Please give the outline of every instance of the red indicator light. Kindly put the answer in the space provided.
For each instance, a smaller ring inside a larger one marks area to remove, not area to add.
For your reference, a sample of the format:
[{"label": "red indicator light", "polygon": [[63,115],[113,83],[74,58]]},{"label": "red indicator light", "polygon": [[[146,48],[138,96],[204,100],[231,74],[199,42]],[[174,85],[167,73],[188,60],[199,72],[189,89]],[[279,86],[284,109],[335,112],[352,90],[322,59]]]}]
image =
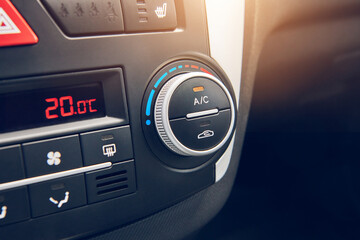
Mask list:
[{"label": "red indicator light", "polygon": [[185,68],[189,68],[189,65],[185,65]]},{"label": "red indicator light", "polygon": [[198,69],[199,69],[199,67],[195,65],[191,65],[191,68]]},{"label": "red indicator light", "polygon": [[200,69],[200,70],[205,73],[212,75],[214,75],[210,73],[210,72],[203,68]]}]

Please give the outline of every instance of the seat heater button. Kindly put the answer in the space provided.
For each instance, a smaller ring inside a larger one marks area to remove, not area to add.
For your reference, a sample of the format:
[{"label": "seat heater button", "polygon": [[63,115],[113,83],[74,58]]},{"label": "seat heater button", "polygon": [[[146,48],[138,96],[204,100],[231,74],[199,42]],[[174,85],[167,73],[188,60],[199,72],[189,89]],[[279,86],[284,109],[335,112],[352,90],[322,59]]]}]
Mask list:
[{"label": "seat heater button", "polygon": [[126,32],[140,32],[151,31],[168,30],[172,30],[176,28],[177,24],[176,10],[174,0],[153,0],[149,1],[145,0],[137,0],[139,1],[131,0],[121,0],[122,5],[124,17],[125,29]]}]

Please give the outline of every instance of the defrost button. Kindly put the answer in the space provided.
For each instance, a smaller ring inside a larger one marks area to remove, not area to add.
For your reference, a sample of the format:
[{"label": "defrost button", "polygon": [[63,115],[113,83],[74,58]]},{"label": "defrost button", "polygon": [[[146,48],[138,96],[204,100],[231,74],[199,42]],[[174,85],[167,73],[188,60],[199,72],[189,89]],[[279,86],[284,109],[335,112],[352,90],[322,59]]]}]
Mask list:
[{"label": "defrost button", "polygon": [[129,126],[123,126],[125,127],[120,127],[109,129],[91,132],[81,134],[81,143],[85,165],[92,165],[107,162],[117,162],[130,159],[133,157],[133,153],[131,135]]}]

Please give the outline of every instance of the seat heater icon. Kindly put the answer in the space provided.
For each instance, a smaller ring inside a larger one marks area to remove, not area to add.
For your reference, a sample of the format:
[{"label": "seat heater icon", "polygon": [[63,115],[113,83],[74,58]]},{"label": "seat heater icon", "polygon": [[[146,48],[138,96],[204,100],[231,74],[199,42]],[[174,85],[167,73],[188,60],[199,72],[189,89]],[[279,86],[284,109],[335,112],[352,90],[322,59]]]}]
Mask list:
[{"label": "seat heater icon", "polygon": [[103,153],[103,155],[109,157],[113,157],[115,155],[116,151],[116,145],[114,144],[108,144],[110,145],[105,145],[102,147]]},{"label": "seat heater icon", "polygon": [[156,14],[158,18],[162,18],[166,17],[167,7],[167,3],[165,3],[161,6],[158,6],[155,11]]}]

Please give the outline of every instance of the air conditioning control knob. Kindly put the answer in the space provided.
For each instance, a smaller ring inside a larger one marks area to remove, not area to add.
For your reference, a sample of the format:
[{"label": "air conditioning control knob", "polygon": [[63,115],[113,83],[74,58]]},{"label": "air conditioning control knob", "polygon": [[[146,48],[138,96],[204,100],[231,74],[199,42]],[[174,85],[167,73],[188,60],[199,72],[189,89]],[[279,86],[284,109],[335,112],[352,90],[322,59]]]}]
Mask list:
[{"label": "air conditioning control knob", "polygon": [[222,81],[210,74],[201,72],[192,72],[178,75],[168,80],[164,85],[160,91],[155,102],[154,115],[156,129],[162,141],[168,149],[182,156],[203,156],[211,154],[220,149],[227,141],[230,137],[233,131],[235,122],[235,106],[231,94]]}]

